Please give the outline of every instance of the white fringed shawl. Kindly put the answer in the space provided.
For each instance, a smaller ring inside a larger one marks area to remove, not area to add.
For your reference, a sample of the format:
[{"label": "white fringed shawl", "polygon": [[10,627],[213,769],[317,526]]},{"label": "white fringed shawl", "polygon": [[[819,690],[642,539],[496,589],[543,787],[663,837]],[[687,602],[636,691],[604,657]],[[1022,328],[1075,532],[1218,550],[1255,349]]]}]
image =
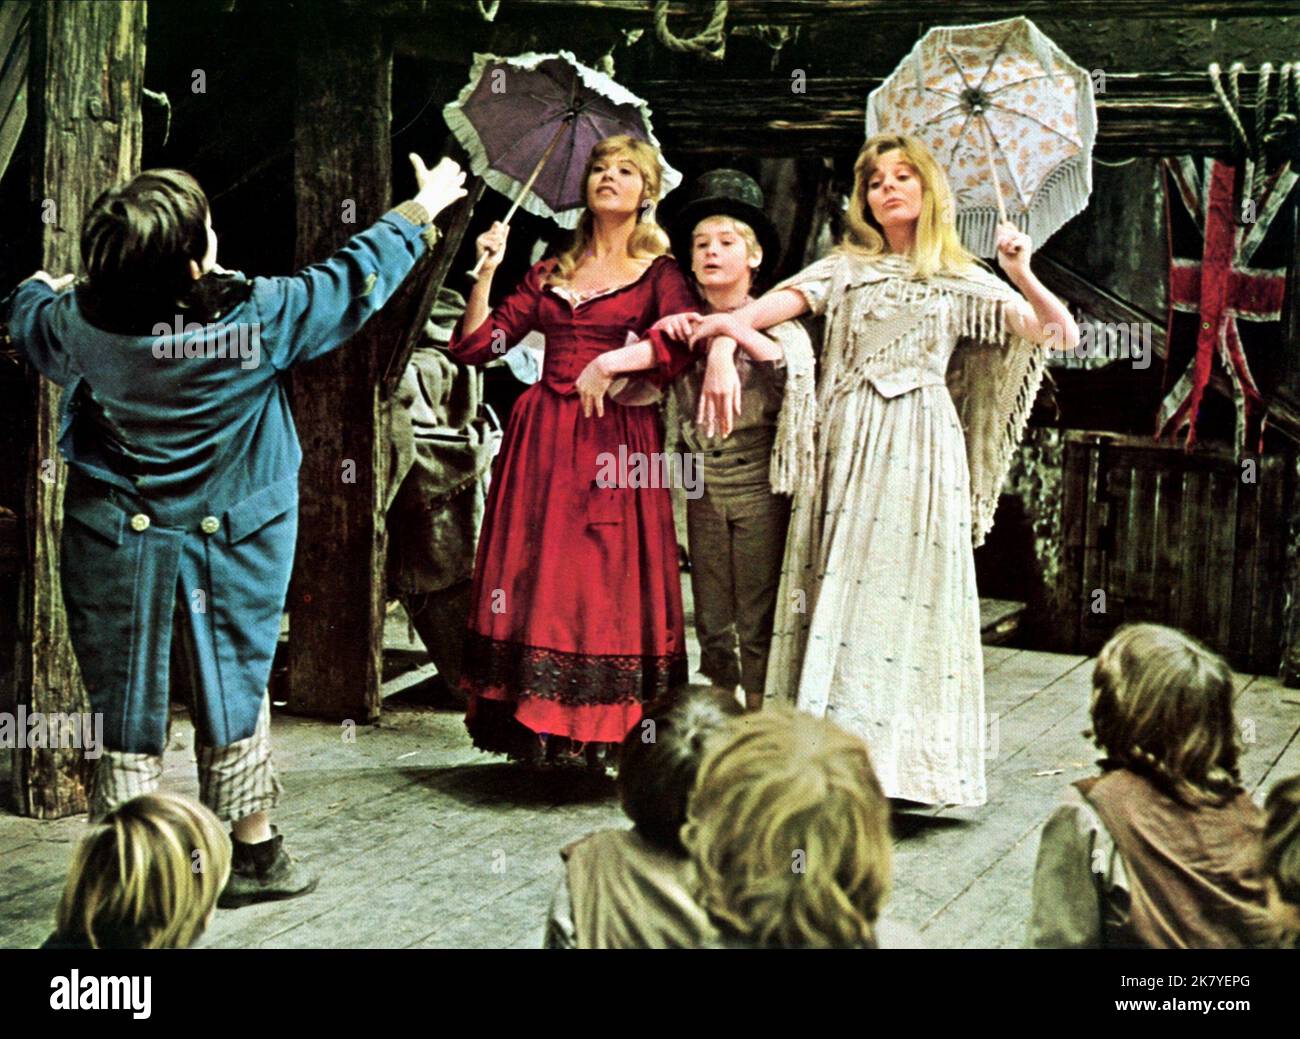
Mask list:
[{"label": "white fringed shawl", "polygon": [[[965,433],[970,476],[973,545],[981,546],[991,526],[1011,459],[1021,439],[1046,367],[1042,348],[1010,332],[1004,315],[1007,303],[1022,299],[1014,290],[982,267],[961,275],[941,274],[925,279],[911,278],[909,261],[897,256],[869,258],[837,251],[777,287],[798,289],[826,318],[826,343],[822,352],[817,395],[823,408],[839,395],[858,390],[874,375],[884,374],[942,334],[960,337],[948,364],[945,380]],[[816,428],[821,418],[816,398],[788,393],[778,432],[777,454],[773,460],[773,488],[777,489],[778,464],[784,481],[793,485],[795,459],[800,481],[813,478]],[[836,327],[836,314],[846,303],[853,307],[848,333],[857,343],[835,342],[844,330]],[[951,308],[928,307],[918,320],[916,310],[939,293],[949,296]],[[854,363],[843,363],[851,344]]]},{"label": "white fringed shawl", "polygon": [[783,350],[786,378],[782,404],[778,417],[769,475],[772,493],[793,495],[801,482],[812,482],[816,466],[816,446],[815,435],[817,416],[816,377],[814,354],[809,336],[798,322],[785,322],[764,333],[776,340]]}]

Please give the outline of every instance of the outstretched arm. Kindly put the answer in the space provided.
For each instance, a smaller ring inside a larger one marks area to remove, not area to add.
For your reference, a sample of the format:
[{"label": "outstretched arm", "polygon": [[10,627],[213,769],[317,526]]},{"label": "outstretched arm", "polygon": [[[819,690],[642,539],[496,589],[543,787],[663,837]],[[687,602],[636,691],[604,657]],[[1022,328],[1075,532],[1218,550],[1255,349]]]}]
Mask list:
[{"label": "outstretched arm", "polygon": [[[38,271],[19,285],[7,300],[7,318],[10,335],[20,351],[37,370],[58,385],[67,385],[75,376],[71,358],[51,329],[51,320],[59,295],[70,287],[74,278],[71,274],[56,278],[44,271]],[[0,316],[6,308],[0,304]]]},{"label": "outstretched arm", "polygon": [[355,236],[329,260],[307,267],[293,276],[255,279],[254,290],[262,342],[270,347],[270,361],[280,371],[322,355],[344,343],[387,303],[425,250],[424,231],[441,210],[465,195],[463,172],[455,162],[445,158],[431,171],[418,156],[410,155],[419,188],[413,198],[393,209],[367,230]]},{"label": "outstretched arm", "polygon": [[731,431],[734,418],[740,414],[740,384],[733,357],[737,348],[743,349],[756,361],[779,360],[784,354],[777,344],[757,331],[809,312],[811,308],[803,293],[795,289],[777,289],[732,313],[709,315],[696,323],[692,343],[709,342],[709,357],[696,421],[711,436],[715,427],[726,437]]},{"label": "outstretched arm", "polygon": [[734,341],[733,349],[737,346],[742,349],[755,361],[775,361],[783,358],[783,351],[777,343],[757,330],[741,318],[737,317],[738,311],[727,314],[715,315],[722,320],[715,323],[718,329],[715,338],[723,338]]}]

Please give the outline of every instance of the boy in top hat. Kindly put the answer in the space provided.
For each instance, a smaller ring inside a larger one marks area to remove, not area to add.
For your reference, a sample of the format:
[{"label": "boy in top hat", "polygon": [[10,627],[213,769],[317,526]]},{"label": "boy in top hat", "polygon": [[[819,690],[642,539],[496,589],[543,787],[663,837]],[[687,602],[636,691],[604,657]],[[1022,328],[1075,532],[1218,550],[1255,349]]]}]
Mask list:
[{"label": "boy in top hat", "polygon": [[[814,412],[812,342],[801,324],[791,320],[755,334],[760,362],[721,338],[671,385],[677,419],[667,438],[695,454],[703,470],[702,494],[687,501],[687,524],[696,625],[701,651],[701,671],[715,686],[734,694],[738,684],[743,688],[747,709],[758,710],[761,705],[795,471],[811,466],[810,418]],[[763,210],[763,193],[754,179],[737,170],[720,169],[701,175],[670,228],[675,257],[691,273],[708,313],[731,311],[749,302],[756,277],[775,264],[780,240]],[[705,387],[721,386],[731,379],[733,408],[718,416],[702,407]],[[677,315],[658,322],[650,337],[689,338],[693,315]],[[631,386],[614,395],[622,402],[637,389]]]}]

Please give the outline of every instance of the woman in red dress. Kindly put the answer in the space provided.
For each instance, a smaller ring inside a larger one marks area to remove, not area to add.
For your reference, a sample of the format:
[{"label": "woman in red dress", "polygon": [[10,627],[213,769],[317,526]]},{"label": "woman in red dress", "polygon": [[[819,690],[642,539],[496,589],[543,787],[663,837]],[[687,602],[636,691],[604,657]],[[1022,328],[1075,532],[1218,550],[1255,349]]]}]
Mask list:
[{"label": "woman in red dress", "polygon": [[665,487],[607,486],[610,459],[654,458],[664,451],[657,409],[601,400],[588,416],[574,383],[606,387],[612,374],[641,367],[652,353],[660,374],[668,378],[690,360],[685,348],[655,334],[653,347],[624,345],[647,332],[658,319],[699,307],[651,213],[661,185],[661,163],[654,145],[621,135],[598,143],[586,165],[587,206],[568,251],[532,267],[519,287],[488,313],[490,282],[504,249],[508,229],[497,223],[477,241],[485,262],[449,351],[459,360],[476,365],[501,355],[532,329],[546,336],[542,379],[518,398],[494,470],[476,558],[462,688],[470,696],[466,723],[477,747],[529,760],[600,761],[602,746],[617,745],[640,718],[643,704],[687,679],[681,591],[669,490]]}]

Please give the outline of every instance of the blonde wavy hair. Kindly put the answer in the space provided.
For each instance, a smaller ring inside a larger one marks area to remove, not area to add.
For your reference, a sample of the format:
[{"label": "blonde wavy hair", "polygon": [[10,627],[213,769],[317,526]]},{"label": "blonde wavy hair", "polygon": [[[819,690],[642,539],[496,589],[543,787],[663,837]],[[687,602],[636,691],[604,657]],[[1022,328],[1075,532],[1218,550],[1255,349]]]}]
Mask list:
[{"label": "blonde wavy hair", "polygon": [[81,843],[74,856],[56,918],[57,937],[65,941],[85,940],[92,948],[186,948],[200,937],[230,873],[231,843],[217,817],[207,807],[178,795],[160,792],[136,797],[113,810]]},{"label": "blonde wavy hair", "polygon": [[891,251],[882,228],[871,213],[868,198],[870,180],[883,154],[898,150],[915,170],[922,186],[922,205],[916,228],[912,256],[916,277],[927,278],[938,272],[961,274],[981,264],[962,244],[955,225],[955,203],[945,174],[925,144],[918,138],[906,135],[875,135],[865,142],[854,165],[854,185],[845,219],[845,232],[840,244],[841,251],[872,257],[883,256]]},{"label": "blonde wavy hair", "polygon": [[1122,625],[1103,647],[1094,666],[1090,735],[1107,756],[1102,763],[1104,768],[1125,767],[1144,774],[1177,799],[1189,805],[1222,804],[1240,789],[1237,734],[1233,711],[1234,685],[1232,673],[1225,660],[1185,633],[1156,623]]},{"label": "blonde wavy hair", "polygon": [[[652,207],[646,207],[647,199],[653,204],[659,197],[662,186],[662,165],[659,151],[654,145],[629,135],[616,135],[604,139],[596,144],[587,160],[582,179],[584,194],[594,165],[598,160],[615,157],[626,157],[643,177],[643,188],[637,224],[627,242],[628,256],[635,259],[655,258],[670,252],[670,242],[667,234],[654,218]],[[594,231],[594,219],[590,208],[584,208],[570,245],[558,255],[556,266],[548,277],[548,284],[564,285],[568,282],[590,247]]]},{"label": "blonde wavy hair", "polygon": [[890,808],[872,768],[865,743],[829,722],[780,707],[738,718],[702,762],[681,835],[702,881],[701,902],[722,932],[759,947],[850,947],[875,944],[874,927],[889,887],[891,869]]}]

